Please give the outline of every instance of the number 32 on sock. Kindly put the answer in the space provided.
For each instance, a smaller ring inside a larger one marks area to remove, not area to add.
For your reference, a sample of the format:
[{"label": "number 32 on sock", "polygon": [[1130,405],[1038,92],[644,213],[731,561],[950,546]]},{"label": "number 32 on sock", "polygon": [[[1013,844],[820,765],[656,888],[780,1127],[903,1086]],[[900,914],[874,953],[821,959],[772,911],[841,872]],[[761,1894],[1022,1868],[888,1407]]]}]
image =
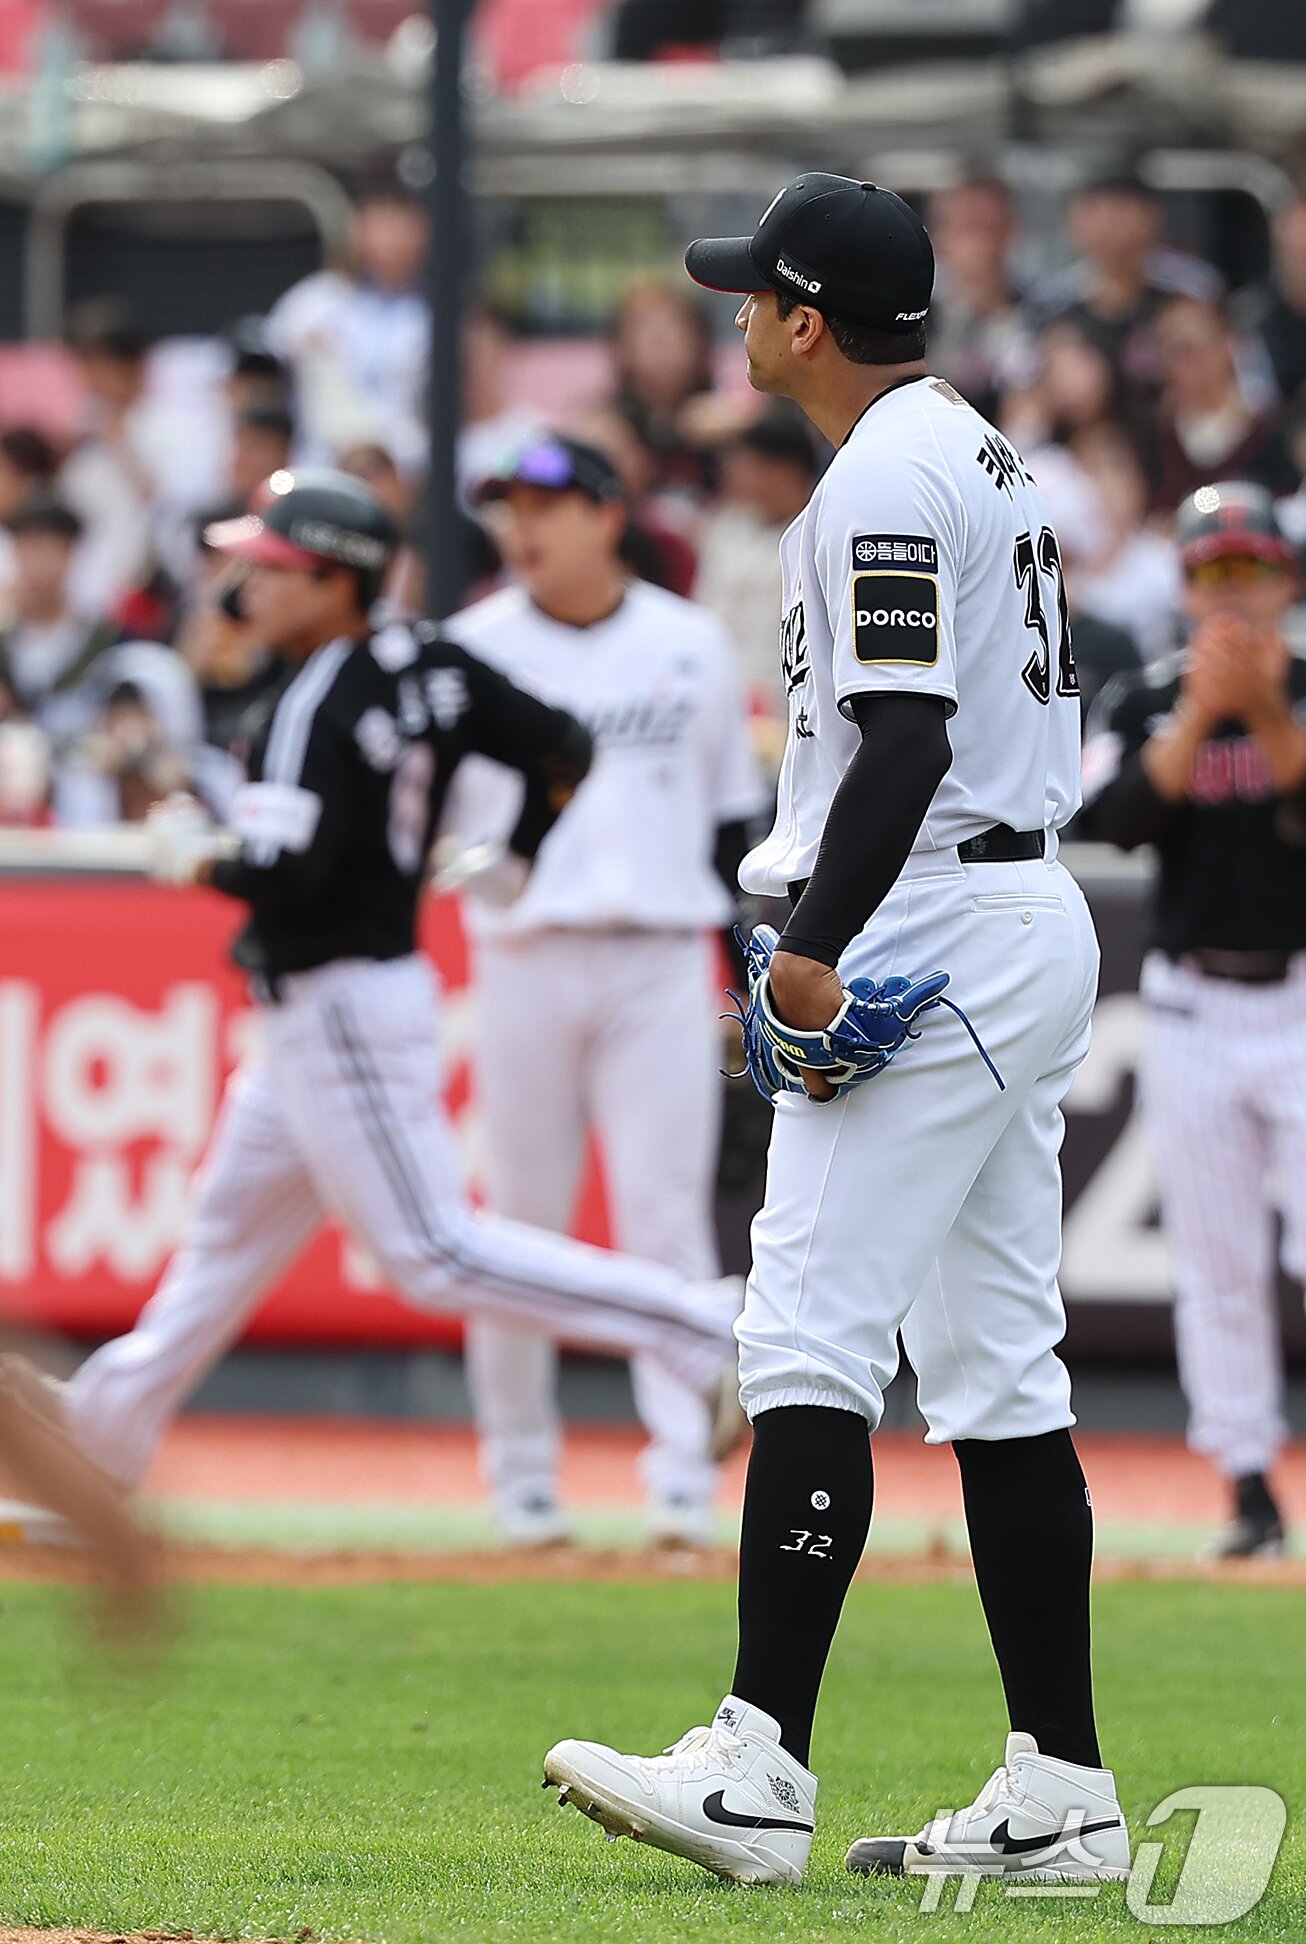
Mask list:
[{"label": "number 32 on sock", "polygon": [[790,1529],[790,1536],[797,1543],[791,1544],[782,1544],[779,1549],[786,1552],[805,1553],[812,1558],[829,1558],[832,1541],[832,1535],[816,1534],[803,1529]]}]

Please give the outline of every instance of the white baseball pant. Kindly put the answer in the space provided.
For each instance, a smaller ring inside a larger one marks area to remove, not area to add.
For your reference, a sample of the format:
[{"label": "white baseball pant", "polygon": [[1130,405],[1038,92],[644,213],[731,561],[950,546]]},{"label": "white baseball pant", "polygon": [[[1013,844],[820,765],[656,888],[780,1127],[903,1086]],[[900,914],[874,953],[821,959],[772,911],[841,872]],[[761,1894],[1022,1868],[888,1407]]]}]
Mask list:
[{"label": "white baseball pant", "polygon": [[814,1403],[861,1411],[874,1430],[896,1365],[899,1329],[915,1372],[929,1441],[1024,1438],[1073,1424],[1068,1374],[1057,1353],[1065,1322],[1057,1278],[1060,1254],[1062,1099],[1088,1045],[1099,958],[1091,918],[1079,887],[1056,861],[960,865],[954,853],[913,854],[894,889],[840,962],[841,978],[949,971],[948,996],[964,1007],[1006,1083],[1000,1092],[958,1019],[936,1008],[887,1070],[827,1104],[785,1095],[777,1102],[765,1200],[753,1228],[753,1269],[740,1322],[742,1396],[750,1416],[778,1406]]},{"label": "white baseball pant", "polygon": [[1283,1361],[1277,1310],[1274,1201],[1283,1216],[1283,1259],[1293,1277],[1306,1278],[1306,954],[1299,957],[1283,985],[1255,986],[1215,979],[1155,953],[1146,960],[1141,987],[1145,1025],[1140,1100],[1154,1155],[1164,1223],[1173,1254],[1177,1364],[1190,1412],[1188,1442],[1231,1479],[1268,1469],[1286,1436],[1282,1397]]},{"label": "white baseball pant", "polygon": [[[701,933],[558,931],[479,944],[475,966],[479,1032],[476,1080],[486,1133],[486,1189],[495,1212],[565,1233],[573,1215],[590,1127],[599,1134],[612,1229],[622,1249],[666,1265],[688,1281],[705,1281],[719,1273],[711,1208],[721,1096],[711,938]],[[469,1326],[467,1363],[489,1489],[502,1512],[557,1495],[558,1428],[555,1345],[485,1316]],[[710,1506],[716,1477],[710,1456],[711,1414],[702,1395],[648,1354],[631,1360],[635,1403],[650,1440],[641,1468],[650,1499]]]},{"label": "white baseball pant", "polygon": [[433,974],[424,959],[413,956],[387,962],[345,961],[284,979],[282,1003],[260,1009],[260,1051],[234,1078],[196,1182],[184,1240],[132,1332],[96,1351],[71,1379],[66,1393],[70,1432],[89,1454],[125,1485],[138,1484],[169,1418],[239,1334],[255,1305],[331,1210],[364,1242],[393,1289],[421,1308],[479,1311],[552,1336],[562,1335],[620,1354],[657,1356],[685,1383],[705,1390],[723,1369],[730,1346],[725,1291],[714,1305],[666,1268],[472,1213],[463,1199],[454,1147],[439,1102],[438,1012]]}]

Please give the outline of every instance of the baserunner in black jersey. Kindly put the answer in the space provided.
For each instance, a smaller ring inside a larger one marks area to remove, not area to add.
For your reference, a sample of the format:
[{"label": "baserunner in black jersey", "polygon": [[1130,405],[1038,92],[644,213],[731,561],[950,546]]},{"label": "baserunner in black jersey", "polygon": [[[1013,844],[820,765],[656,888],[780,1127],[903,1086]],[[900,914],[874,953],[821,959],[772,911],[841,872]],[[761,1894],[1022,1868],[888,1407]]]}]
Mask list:
[{"label": "baserunner in black jersey", "polygon": [[370,626],[368,616],[398,538],[371,491],[342,473],[275,474],[253,515],[209,529],[208,541],[243,564],[239,601],[265,643],[286,661],[286,675],[250,729],[247,783],[237,795],[229,831],[215,830],[192,803],[168,806],[154,820],[159,876],[181,885],[212,885],[250,908],[235,954],[250,973],[260,1016],[255,1051],[233,1078],[197,1184],[183,1241],[132,1333],[100,1349],[52,1399],[73,1439],[109,1475],[130,1487],[139,1481],[166,1422],[240,1331],[254,1306],[331,1212],[363,1242],[396,1292],[425,1308],[470,1310],[626,1355],[648,1352],[706,1391],[713,1388],[734,1348],[730,1330],[741,1292],[736,1281],[690,1286],[667,1269],[520,1225],[476,1216],[463,1200],[452,1139],[442,1113],[436,987],[415,945],[415,918],[440,809],[461,758],[472,750],[519,770],[525,781],[523,812],[495,871],[503,897],[522,887],[537,847],[588,769],[590,738],[574,718],[529,696],[425,623]]},{"label": "baserunner in black jersey", "polygon": [[1182,656],[1108,685],[1091,718],[1084,763],[1091,833],[1127,849],[1150,843],[1159,859],[1151,943],[1142,983],[1145,1017],[1142,1101],[1151,1135],[1174,1266],[1178,1366],[1190,1407],[1190,1444],[1215,1462],[1230,1484],[1233,1520],[1210,1548],[1218,1556],[1274,1555],[1283,1548],[1283,1524],[1266,1477],[1286,1434],[1272,1236],[1274,1203],[1284,1216],[1284,1259],[1295,1276],[1306,1274],[1306,662],[1290,648],[1283,623],[1301,591],[1297,562],[1263,488],[1233,482],[1200,488],[1180,511],[1177,531],[1193,633]]}]

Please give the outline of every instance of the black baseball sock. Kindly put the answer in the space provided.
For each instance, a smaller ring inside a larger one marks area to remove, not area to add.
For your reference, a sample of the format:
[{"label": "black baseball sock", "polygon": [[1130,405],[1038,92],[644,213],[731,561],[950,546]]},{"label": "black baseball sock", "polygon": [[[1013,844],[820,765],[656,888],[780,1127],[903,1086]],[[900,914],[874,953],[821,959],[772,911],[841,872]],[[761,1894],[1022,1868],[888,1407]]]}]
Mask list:
[{"label": "black baseball sock", "polygon": [[1269,1488],[1264,1474],[1257,1472],[1242,1475],[1234,1480],[1235,1516],[1257,1522],[1280,1517],[1279,1508]]},{"label": "black baseball sock", "polygon": [[739,1575],[739,1652],[731,1692],[777,1719],[783,1746],[806,1766],[817,1696],[847,1590],[864,1548],[870,1523],[873,1479],[868,1426],[860,1412],[818,1406],[792,1406],[765,1411],[755,1419],[743,1511]]},{"label": "black baseball sock", "polygon": [[1089,1598],[1093,1537],[1091,1505],[1084,1476],[1068,1429],[1036,1437],[998,1441],[964,1440],[955,1443],[976,1578],[1004,1688],[1011,1726],[1034,1735],[1042,1753],[1091,1768],[1101,1766],[1092,1699]]}]

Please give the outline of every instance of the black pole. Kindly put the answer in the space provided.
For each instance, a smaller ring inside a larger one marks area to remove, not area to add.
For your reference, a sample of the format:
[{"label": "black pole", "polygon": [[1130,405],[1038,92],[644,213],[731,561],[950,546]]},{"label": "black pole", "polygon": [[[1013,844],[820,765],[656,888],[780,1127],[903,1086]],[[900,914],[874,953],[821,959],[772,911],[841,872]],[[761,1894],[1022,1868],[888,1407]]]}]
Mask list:
[{"label": "black pole", "polygon": [[461,82],[466,31],[476,0],[428,0],[436,35],[430,91],[432,178],[429,193],[431,232],[428,284],[432,320],[429,392],[430,418],[430,465],[427,508],[428,611],[441,620],[460,607],[465,590],[467,546],[456,486],[456,449],[461,411],[460,330],[472,233],[470,202],[465,176],[467,142]]}]

